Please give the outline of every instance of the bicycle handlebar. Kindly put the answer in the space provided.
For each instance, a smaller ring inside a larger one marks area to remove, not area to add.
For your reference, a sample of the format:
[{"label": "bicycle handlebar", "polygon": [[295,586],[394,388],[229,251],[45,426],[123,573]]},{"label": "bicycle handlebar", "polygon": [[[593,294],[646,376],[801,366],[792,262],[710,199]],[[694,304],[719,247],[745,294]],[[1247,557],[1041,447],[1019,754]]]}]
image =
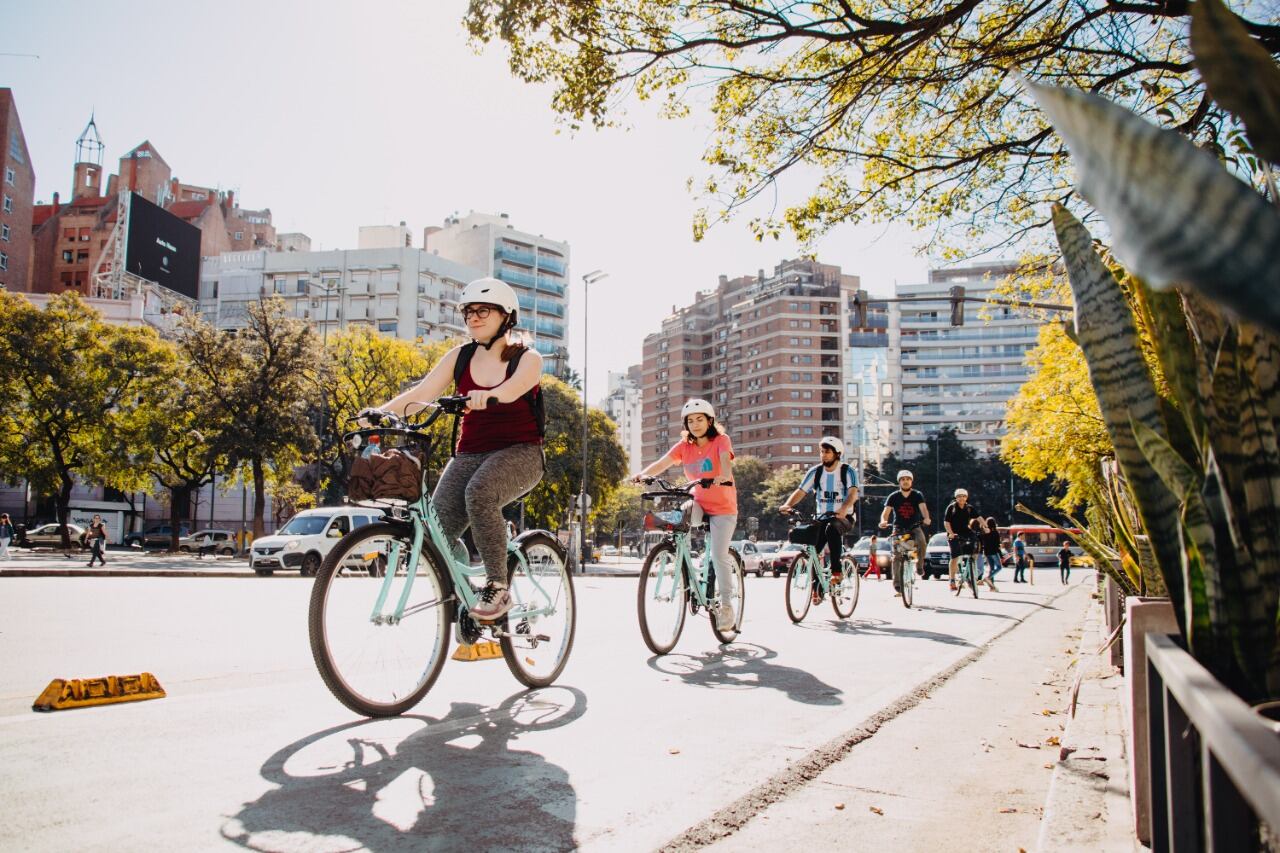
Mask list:
[{"label": "bicycle handlebar", "polygon": [[704,478],[688,481],[682,484],[673,484],[663,478],[648,476],[640,478],[640,482],[649,485],[656,483],[662,488],[658,491],[642,493],[641,497],[645,500],[654,500],[661,497],[688,497],[691,489],[695,486],[700,486],[705,489],[717,486],[728,487],[733,485],[732,481],[721,484],[716,484],[713,478]]}]

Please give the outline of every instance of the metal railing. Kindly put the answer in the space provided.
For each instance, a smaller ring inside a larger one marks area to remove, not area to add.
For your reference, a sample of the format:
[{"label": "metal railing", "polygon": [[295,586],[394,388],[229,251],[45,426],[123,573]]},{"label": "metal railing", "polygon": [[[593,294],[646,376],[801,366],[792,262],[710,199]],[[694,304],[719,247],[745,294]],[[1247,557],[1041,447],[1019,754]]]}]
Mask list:
[{"label": "metal railing", "polygon": [[1236,695],[1222,685],[1169,635],[1146,634],[1153,852],[1260,850],[1260,821],[1280,832],[1280,737]]}]

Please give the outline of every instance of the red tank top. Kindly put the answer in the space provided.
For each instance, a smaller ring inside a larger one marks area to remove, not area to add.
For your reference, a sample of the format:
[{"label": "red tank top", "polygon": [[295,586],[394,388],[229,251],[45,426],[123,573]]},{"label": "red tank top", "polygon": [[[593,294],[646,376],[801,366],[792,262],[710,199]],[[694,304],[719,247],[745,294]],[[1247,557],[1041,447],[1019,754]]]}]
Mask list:
[{"label": "red tank top", "polygon": [[[530,400],[527,394],[511,403],[490,404],[484,410],[468,411],[462,418],[456,453],[483,453],[519,444],[541,444],[542,440]],[[458,395],[468,394],[474,390],[488,390],[497,386],[482,386],[474,382],[469,364],[457,384]],[[533,393],[540,393],[540,386],[535,386]]]}]

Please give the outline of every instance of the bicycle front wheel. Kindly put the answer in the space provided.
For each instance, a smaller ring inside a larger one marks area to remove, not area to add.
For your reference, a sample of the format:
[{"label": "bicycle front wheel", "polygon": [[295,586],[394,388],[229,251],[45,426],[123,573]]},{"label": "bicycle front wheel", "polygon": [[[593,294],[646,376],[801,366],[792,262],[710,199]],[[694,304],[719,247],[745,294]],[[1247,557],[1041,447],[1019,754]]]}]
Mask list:
[{"label": "bicycle front wheel", "polygon": [[551,685],[564,668],[572,648],[576,625],[576,601],[573,587],[559,544],[550,534],[540,532],[527,535],[520,542],[520,557],[509,555],[508,580],[514,605],[506,617],[506,629],[500,637],[500,645],[509,668],[515,678],[527,687],[539,688]]},{"label": "bicycle front wheel", "polygon": [[[732,603],[734,611],[734,620],[732,628],[723,630],[718,627],[719,623],[715,612],[710,613],[711,624],[713,632],[720,643],[727,644],[736,640],[740,633],[745,607],[745,595],[746,589],[743,565],[740,559],[733,559],[733,566],[738,594]],[[721,596],[723,596],[723,583],[718,581]]]},{"label": "bicycle front wheel", "polygon": [[832,585],[832,606],[839,618],[847,618],[852,615],[857,605],[860,593],[860,579],[858,567],[852,557],[846,555],[841,558],[841,571],[843,575],[841,583]]},{"label": "bicycle front wheel", "polygon": [[914,585],[916,577],[916,564],[914,560],[903,560],[901,571],[902,573],[901,583],[902,589],[902,601],[905,607],[909,609],[913,606],[913,597]]},{"label": "bicycle front wheel", "polygon": [[969,558],[969,569],[967,573],[967,583],[974,598],[978,598],[977,581],[977,567],[973,558]]},{"label": "bicycle front wheel", "polygon": [[787,614],[793,623],[799,623],[804,619],[812,603],[813,579],[813,569],[806,554],[800,553],[793,562],[789,570],[784,591]]},{"label": "bicycle front wheel", "polygon": [[680,637],[685,620],[688,591],[684,573],[676,558],[676,549],[671,542],[661,542],[650,551],[642,568],[639,581],[637,607],[640,627],[645,644],[654,653],[660,655],[670,652]]},{"label": "bicycle front wheel", "polygon": [[445,581],[427,554],[421,552],[411,575],[413,532],[410,525],[384,522],[359,527],[339,540],[322,563],[313,584],[309,610],[309,635],[314,661],[325,684],[340,702],[355,712],[374,718],[403,714],[417,704],[435,682],[447,657],[450,623]]}]

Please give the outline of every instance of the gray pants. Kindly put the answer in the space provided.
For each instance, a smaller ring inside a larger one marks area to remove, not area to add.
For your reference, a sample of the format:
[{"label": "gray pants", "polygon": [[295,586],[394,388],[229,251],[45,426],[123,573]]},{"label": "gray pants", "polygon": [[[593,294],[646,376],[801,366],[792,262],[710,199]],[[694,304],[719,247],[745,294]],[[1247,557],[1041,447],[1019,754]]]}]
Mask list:
[{"label": "gray pants", "polygon": [[716,573],[717,587],[720,592],[721,601],[736,608],[736,600],[739,596],[736,571],[734,569],[734,559],[730,553],[730,547],[738,515],[718,515],[707,517],[699,505],[693,503],[690,512],[691,523],[696,526],[706,519],[709,524],[709,535],[706,547],[713,557]]},{"label": "gray pants", "polygon": [[507,574],[507,527],[502,512],[503,507],[530,491],[542,479],[543,469],[541,446],[536,444],[520,444],[484,453],[459,453],[446,465],[432,497],[446,539],[452,542],[469,527],[484,563],[487,581],[505,583]]}]

